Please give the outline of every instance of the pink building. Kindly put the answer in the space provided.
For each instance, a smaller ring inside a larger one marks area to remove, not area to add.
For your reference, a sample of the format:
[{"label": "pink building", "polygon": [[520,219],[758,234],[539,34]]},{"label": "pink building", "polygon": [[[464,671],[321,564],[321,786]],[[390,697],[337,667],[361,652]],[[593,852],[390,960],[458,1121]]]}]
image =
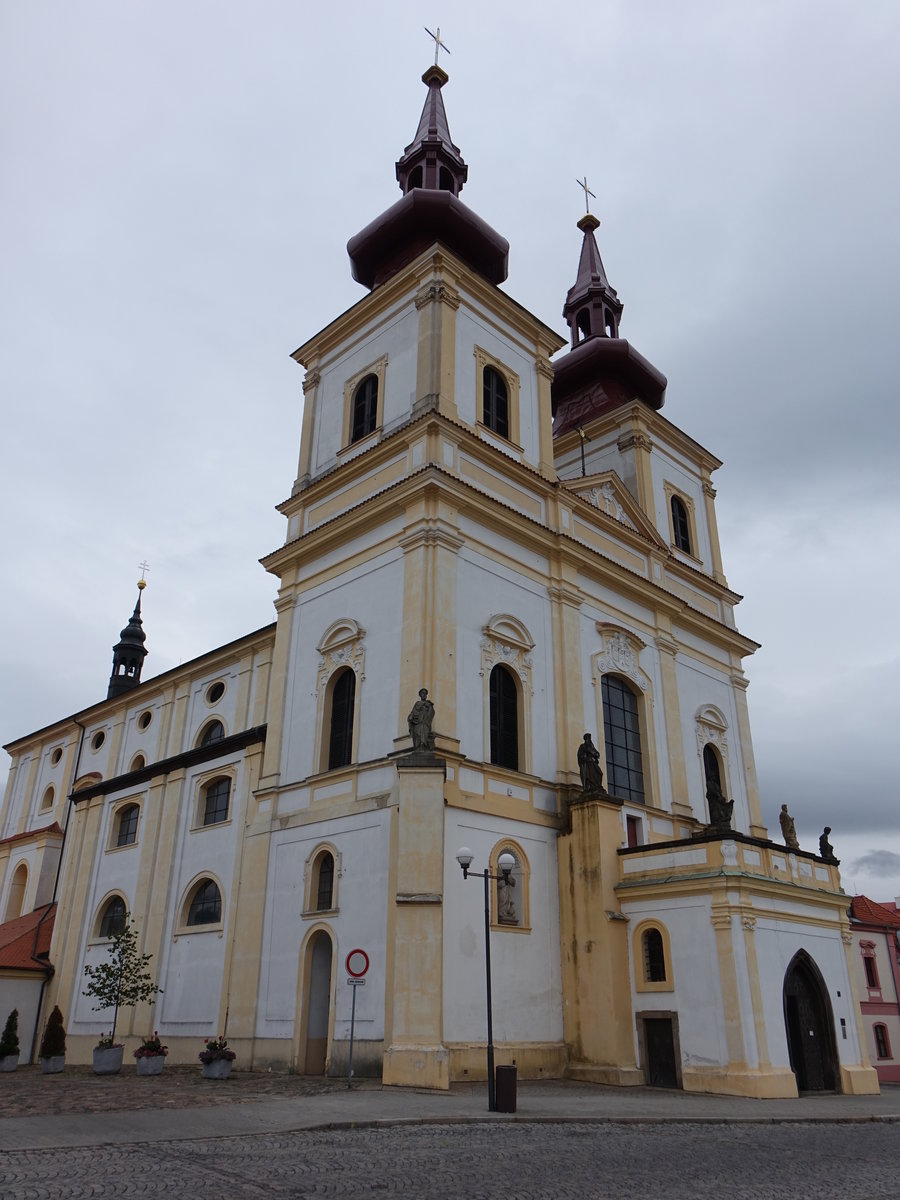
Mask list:
[{"label": "pink building", "polygon": [[881,905],[860,894],[853,898],[851,906],[851,928],[854,945],[854,967],[869,1056],[881,1082],[900,1082],[900,939],[900,915],[894,902]]}]

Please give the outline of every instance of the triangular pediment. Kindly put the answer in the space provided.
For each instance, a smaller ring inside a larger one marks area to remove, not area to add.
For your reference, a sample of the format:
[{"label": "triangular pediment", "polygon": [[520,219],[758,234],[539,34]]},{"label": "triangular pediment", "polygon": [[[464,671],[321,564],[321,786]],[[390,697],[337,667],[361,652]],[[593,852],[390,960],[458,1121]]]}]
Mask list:
[{"label": "triangular pediment", "polygon": [[657,530],[644,513],[615,471],[607,471],[571,480],[562,481],[564,486],[600,512],[623,526],[644,536],[662,548],[666,547]]}]

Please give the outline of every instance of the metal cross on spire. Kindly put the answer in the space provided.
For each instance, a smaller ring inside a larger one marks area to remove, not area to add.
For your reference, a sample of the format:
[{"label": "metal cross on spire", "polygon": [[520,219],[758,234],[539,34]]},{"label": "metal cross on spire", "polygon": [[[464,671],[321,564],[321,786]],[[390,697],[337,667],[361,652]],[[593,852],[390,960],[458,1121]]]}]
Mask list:
[{"label": "metal cross on spire", "polygon": [[444,42],[441,39],[439,26],[438,25],[436,33],[432,33],[426,26],[424,29],[435,42],[435,66],[439,65],[439,54],[442,48],[447,54],[451,53]]},{"label": "metal cross on spire", "polygon": [[590,213],[589,202],[589,197],[596,198],[595,194],[589,189],[586,174],[583,180],[575,180],[584,191],[585,195],[586,213]]},{"label": "metal cross on spire", "polygon": [[138,565],[142,572],[138,587],[142,590],[146,585],[145,574],[150,569],[148,564],[145,560]]}]

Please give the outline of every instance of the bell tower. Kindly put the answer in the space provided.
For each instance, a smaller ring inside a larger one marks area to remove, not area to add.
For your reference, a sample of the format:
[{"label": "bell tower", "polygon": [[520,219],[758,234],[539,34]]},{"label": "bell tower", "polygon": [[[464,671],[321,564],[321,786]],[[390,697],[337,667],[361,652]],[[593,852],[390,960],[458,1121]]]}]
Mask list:
[{"label": "bell tower", "polygon": [[143,630],[141,615],[141,594],[147,583],[142,578],[138,583],[138,597],[133,613],[126,626],[121,630],[120,639],[113,649],[113,665],[108,687],[107,700],[136,687],[140,684],[141,670],[148,651],[145,645],[146,636]]}]

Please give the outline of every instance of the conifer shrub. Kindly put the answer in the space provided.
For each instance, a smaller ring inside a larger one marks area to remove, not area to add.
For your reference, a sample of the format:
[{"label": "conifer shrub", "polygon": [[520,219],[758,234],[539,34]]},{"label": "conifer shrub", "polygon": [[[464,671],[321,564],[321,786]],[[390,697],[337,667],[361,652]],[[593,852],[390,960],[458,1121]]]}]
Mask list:
[{"label": "conifer shrub", "polygon": [[65,1032],[62,1014],[58,1006],[54,1006],[46,1025],[41,1043],[39,1058],[53,1058],[65,1055]]},{"label": "conifer shrub", "polygon": [[20,1048],[18,1036],[18,1010],[13,1008],[7,1019],[0,1042],[0,1058],[15,1056],[20,1053]]}]

